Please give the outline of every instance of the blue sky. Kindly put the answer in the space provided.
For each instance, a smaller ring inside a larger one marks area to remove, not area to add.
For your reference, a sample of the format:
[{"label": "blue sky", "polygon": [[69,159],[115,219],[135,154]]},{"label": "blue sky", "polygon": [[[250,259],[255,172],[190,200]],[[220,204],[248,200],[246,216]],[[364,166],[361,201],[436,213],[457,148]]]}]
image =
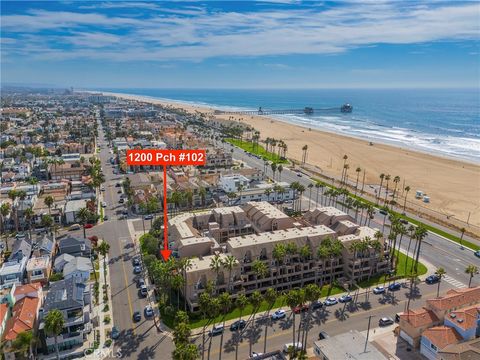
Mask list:
[{"label": "blue sky", "polygon": [[95,2],[91,1],[38,2],[20,1],[1,1],[1,83],[42,84],[91,88],[97,87],[206,88],[286,88],[467,87],[479,87],[479,60],[480,6],[478,2],[408,1],[376,1],[310,2],[273,0],[261,2],[216,1],[168,2],[126,1]]}]

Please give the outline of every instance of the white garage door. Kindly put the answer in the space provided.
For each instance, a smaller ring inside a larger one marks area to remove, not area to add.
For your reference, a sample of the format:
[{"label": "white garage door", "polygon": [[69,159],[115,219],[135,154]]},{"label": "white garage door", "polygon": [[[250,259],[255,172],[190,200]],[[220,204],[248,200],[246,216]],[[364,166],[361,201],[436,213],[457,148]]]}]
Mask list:
[{"label": "white garage door", "polygon": [[413,338],[411,337],[406,333],[402,330],[400,332],[400,337],[406,341],[412,346],[413,346]]}]

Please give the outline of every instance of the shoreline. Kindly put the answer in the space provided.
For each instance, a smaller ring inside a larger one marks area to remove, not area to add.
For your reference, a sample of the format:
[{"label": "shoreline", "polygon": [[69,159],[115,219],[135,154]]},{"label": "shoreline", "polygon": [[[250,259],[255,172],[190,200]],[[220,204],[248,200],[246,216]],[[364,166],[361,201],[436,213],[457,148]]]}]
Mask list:
[{"label": "shoreline", "polygon": [[[307,127],[275,118],[255,115],[234,115],[234,121],[252,126],[259,131],[261,138],[272,137],[286,142],[288,146],[287,156],[296,160],[301,160],[301,149],[304,144],[308,145],[307,163],[320,168],[322,174],[340,177],[343,167],[343,155],[348,154],[349,174],[351,181],[356,178],[355,169],[359,166],[362,170],[361,183],[364,169],[366,173],[365,186],[378,186],[380,182],[379,174],[391,174],[390,189],[394,188],[393,179],[397,174],[401,179],[397,189],[403,189],[403,182],[411,188],[408,201],[424,207],[438,213],[438,217],[453,215],[456,219],[466,222],[470,215],[470,224],[480,227],[480,201],[476,195],[480,193],[480,165],[466,160],[423,152],[410,148],[376,142],[371,147],[369,140]],[[178,101],[165,100],[141,95],[95,91],[83,91],[93,93],[101,93],[125,99],[179,108],[192,113],[199,112],[207,113],[219,120],[228,120],[229,116],[213,115],[214,107],[195,105]],[[414,199],[416,189],[422,190],[430,196],[431,202],[426,204]],[[282,126],[271,126],[279,122]]]},{"label": "shoreline", "polygon": [[[480,166],[480,158],[477,162],[471,159],[468,159],[451,155],[434,153],[426,150],[423,151],[417,148],[410,149],[404,144],[399,144],[391,142],[379,140],[362,138],[362,137],[349,134],[337,133],[330,130],[317,127],[310,127],[300,123],[295,122],[269,115],[262,115],[262,118],[281,122],[287,125],[297,126],[310,131],[314,131],[357,140],[369,143],[371,142],[375,145],[381,145],[396,148],[407,151],[415,152],[423,155],[432,156],[432,157],[464,163],[469,165]],[[244,109],[231,106],[226,106],[207,104],[201,104],[180,100],[164,98],[158,98],[146,95],[131,94],[100,91],[88,90],[78,90],[82,92],[93,93],[101,93],[107,95],[112,96],[145,102],[150,102],[170,106],[177,105],[181,108],[189,107],[196,110],[207,111],[210,115],[214,115],[213,111],[218,109],[219,110],[229,111],[232,109]]]}]

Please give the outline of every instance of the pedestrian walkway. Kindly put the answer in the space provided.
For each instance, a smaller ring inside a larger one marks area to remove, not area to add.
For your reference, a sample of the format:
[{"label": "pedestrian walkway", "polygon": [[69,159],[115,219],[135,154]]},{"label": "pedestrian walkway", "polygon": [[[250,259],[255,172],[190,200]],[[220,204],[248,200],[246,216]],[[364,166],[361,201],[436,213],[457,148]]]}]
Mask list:
[{"label": "pedestrian walkway", "polygon": [[452,285],[457,288],[466,288],[467,286],[467,285],[445,274],[442,280]]}]

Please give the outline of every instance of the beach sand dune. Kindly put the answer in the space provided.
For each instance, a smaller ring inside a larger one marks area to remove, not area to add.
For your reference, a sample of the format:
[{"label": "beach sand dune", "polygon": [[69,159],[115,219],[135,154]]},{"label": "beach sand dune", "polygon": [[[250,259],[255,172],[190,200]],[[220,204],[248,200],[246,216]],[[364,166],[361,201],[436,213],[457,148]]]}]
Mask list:
[{"label": "beach sand dune", "polygon": [[[410,186],[409,200],[419,205],[426,206],[433,211],[438,212],[439,217],[453,216],[459,220],[466,221],[470,214],[470,224],[480,227],[480,165],[436,156],[407,149],[376,143],[370,145],[368,141],[302,127],[284,122],[279,120],[261,116],[235,116],[236,120],[252,126],[260,132],[261,140],[269,137],[285,141],[288,147],[288,157],[299,161],[302,157],[302,147],[307,144],[308,148],[307,162],[318,167],[322,170],[322,174],[340,177],[343,166],[343,155],[348,155],[349,173],[350,179],[355,178],[355,169],[359,167],[366,172],[366,184],[373,184],[378,185],[380,181],[379,174],[391,174],[390,188],[394,185],[392,181],[397,174],[401,179],[399,187],[405,184]],[[185,104],[155,100],[138,96],[119,94],[112,94],[120,97],[173,106],[193,112],[197,111],[213,113],[213,109]],[[416,190],[421,190],[429,195],[431,203],[427,205],[418,200],[414,200]]]}]

